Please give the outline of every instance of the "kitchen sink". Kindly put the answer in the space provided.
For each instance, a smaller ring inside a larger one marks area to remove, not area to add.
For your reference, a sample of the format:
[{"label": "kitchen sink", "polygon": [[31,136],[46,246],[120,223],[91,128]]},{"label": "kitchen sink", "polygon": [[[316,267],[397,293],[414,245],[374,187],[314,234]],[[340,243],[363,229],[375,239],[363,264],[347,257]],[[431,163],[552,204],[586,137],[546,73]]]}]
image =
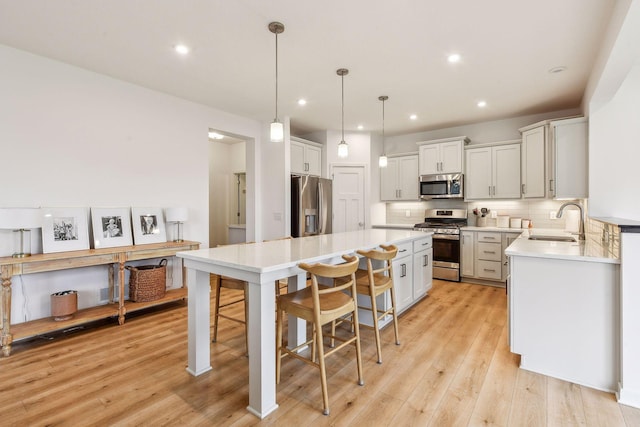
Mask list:
[{"label": "kitchen sink", "polygon": [[574,242],[578,241],[573,237],[571,236],[549,235],[532,235],[527,239],[532,240],[546,241],[563,242]]}]

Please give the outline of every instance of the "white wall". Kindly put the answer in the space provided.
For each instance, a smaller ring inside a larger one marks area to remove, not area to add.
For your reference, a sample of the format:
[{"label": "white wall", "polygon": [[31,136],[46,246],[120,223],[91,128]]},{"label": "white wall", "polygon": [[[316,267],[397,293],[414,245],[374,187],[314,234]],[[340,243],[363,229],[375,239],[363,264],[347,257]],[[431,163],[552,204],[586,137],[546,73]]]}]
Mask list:
[{"label": "white wall", "polygon": [[[288,219],[290,215],[290,146],[289,117],[283,119],[285,134],[284,143],[265,143],[262,148],[261,163],[262,167],[261,180],[261,192],[262,219],[263,228],[258,240],[269,240],[290,235],[290,223]],[[269,123],[263,129],[265,140],[268,141],[269,136]]]},{"label": "white wall", "polygon": [[[65,64],[0,45],[0,60],[3,77],[0,81],[0,140],[3,163],[0,173],[2,192],[0,203],[4,207],[43,206],[62,207],[73,206],[96,207],[119,206],[187,206],[190,220],[184,226],[184,238],[208,245],[208,196],[209,144],[207,133],[209,128],[222,129],[234,134],[249,136],[247,158],[252,162],[259,158],[263,124]],[[12,309],[14,322],[49,316],[49,294],[57,290],[73,288],[80,290],[80,308],[97,303],[99,287],[106,287],[106,269],[97,267],[49,274],[25,275],[14,287]],[[1,233],[0,238],[0,256],[11,255],[11,233]],[[253,218],[260,214],[256,194],[250,200]],[[261,165],[254,163],[250,178],[256,181]],[[259,225],[251,228],[251,233],[261,231]],[[28,295],[28,301],[23,297],[22,287]]]}]

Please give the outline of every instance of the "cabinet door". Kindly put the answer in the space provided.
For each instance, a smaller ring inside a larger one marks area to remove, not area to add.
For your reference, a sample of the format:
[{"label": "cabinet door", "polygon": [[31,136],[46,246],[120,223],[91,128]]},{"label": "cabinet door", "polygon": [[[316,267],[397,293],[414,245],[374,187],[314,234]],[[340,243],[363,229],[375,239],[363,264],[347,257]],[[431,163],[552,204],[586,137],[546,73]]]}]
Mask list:
[{"label": "cabinet door", "polygon": [[545,197],[545,189],[546,185],[545,176],[545,151],[546,139],[545,137],[546,129],[545,125],[522,133],[522,169],[521,173],[522,181],[522,198],[541,198]]},{"label": "cabinet door", "polygon": [[462,231],[461,236],[461,276],[474,277],[474,261],[475,257],[474,252],[474,241],[475,233],[468,231]]},{"label": "cabinet door", "polygon": [[487,199],[491,198],[493,184],[492,183],[492,154],[491,147],[471,149],[466,150],[466,173],[464,185],[465,185],[465,199]]},{"label": "cabinet door", "polygon": [[579,199],[588,197],[588,169],[587,146],[587,122],[585,118],[578,118],[552,122],[555,153],[555,198],[562,199]]},{"label": "cabinet door", "polygon": [[504,252],[508,247],[510,245],[517,239],[519,235],[514,233],[503,233],[502,236],[502,276],[503,280],[507,280],[507,277],[509,273],[509,259]]},{"label": "cabinet door", "polygon": [[413,297],[414,301],[424,296],[432,287],[433,272],[432,261],[432,249],[416,252],[413,257],[413,266],[414,270],[413,285],[414,283]]},{"label": "cabinet door", "polygon": [[397,158],[389,158],[388,161],[387,168],[380,168],[380,188],[381,194],[380,196],[382,201],[393,201],[398,199],[398,185],[397,181],[398,177],[398,162]]},{"label": "cabinet door", "polygon": [[412,256],[408,256],[395,260],[393,263],[393,269],[394,287],[396,295],[397,312],[400,312],[410,305],[413,301],[413,285],[412,281],[413,271],[413,261]]},{"label": "cabinet door", "polygon": [[493,169],[493,186],[492,197],[501,199],[514,198],[521,198],[520,173],[520,163],[521,159],[520,144],[510,144],[506,145],[493,147],[492,159]]},{"label": "cabinet door", "polygon": [[439,144],[432,144],[430,145],[423,145],[419,147],[419,175],[431,174],[435,174],[440,173],[440,153]]},{"label": "cabinet door", "polygon": [[440,173],[458,173],[463,172],[462,155],[463,150],[462,147],[462,141],[454,141],[440,144]]},{"label": "cabinet door", "polygon": [[308,145],[305,148],[305,159],[307,174],[315,176],[321,176],[321,168],[322,160],[321,162],[322,149],[318,147]]},{"label": "cabinet door", "polygon": [[305,167],[304,153],[305,145],[297,142],[291,141],[290,150],[291,154],[290,165],[292,174],[307,174]]},{"label": "cabinet door", "polygon": [[418,172],[418,156],[398,157],[398,179],[399,199],[404,200],[417,201],[419,198],[419,188],[418,183],[419,179]]}]

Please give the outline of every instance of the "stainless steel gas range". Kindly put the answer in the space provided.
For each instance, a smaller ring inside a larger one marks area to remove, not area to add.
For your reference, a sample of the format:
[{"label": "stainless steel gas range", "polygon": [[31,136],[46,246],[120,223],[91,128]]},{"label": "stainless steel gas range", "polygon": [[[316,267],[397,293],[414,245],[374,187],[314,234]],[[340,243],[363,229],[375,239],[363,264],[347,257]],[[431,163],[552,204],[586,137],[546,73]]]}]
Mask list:
[{"label": "stainless steel gas range", "polygon": [[414,225],[414,230],[433,232],[433,277],[445,280],[456,281],[460,281],[460,227],[467,226],[467,211],[464,209],[429,209],[425,211],[425,222]]}]

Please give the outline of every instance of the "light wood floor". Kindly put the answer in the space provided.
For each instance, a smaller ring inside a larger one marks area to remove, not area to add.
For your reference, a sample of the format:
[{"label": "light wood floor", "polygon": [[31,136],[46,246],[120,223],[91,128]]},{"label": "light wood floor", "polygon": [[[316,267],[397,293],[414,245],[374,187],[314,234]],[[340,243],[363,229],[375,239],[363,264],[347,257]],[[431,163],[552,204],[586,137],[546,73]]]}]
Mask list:
[{"label": "light wood floor", "polygon": [[321,414],[321,395],[317,370],[294,359],[284,359],[283,377],[277,391],[279,409],[262,421],[247,412],[248,396],[248,370],[242,325],[221,319],[218,343],[212,344],[212,371],[195,378],[185,371],[187,355],[186,304],[179,303],[151,313],[129,318],[125,325],[106,324],[47,340],[42,339],[15,345],[12,356],[0,359],[0,426],[73,425],[194,425],[247,426],[251,425],[438,426],[494,425],[509,426],[640,426],[640,410],[617,404],[613,395],[518,369],[518,356],[509,353],[506,341],[506,300],[504,289],[461,283],[436,281],[429,296],[400,317],[401,346],[394,345],[392,327],[382,331],[384,364],[375,364],[375,345],[371,330],[362,329],[365,387],[358,386],[353,350],[344,351],[329,359],[330,417]]}]

